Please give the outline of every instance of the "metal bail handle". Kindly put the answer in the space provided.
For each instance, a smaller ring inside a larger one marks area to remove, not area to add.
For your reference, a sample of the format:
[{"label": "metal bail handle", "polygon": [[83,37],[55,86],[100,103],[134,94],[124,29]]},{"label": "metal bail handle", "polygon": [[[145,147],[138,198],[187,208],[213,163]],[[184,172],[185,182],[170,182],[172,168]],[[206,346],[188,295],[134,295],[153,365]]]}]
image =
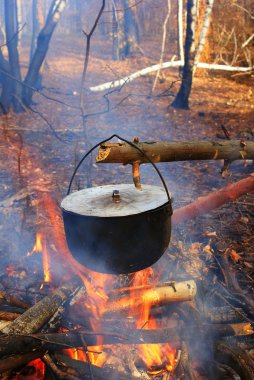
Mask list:
[{"label": "metal bail handle", "polygon": [[79,168],[83,162],[91,153],[94,150],[102,144],[106,142],[107,142],[115,137],[123,141],[131,146],[140,152],[146,159],[152,165],[156,171],[162,182],[170,204],[171,204],[171,200],[167,186],[163,177],[157,166],[154,163],[147,155],[146,153],[135,144],[123,138],[116,134],[113,134],[113,135],[106,139],[98,143],[87,152],[82,158],[76,167],[72,175],[69,185],[67,193],[67,195],[69,195],[71,190],[72,184],[75,176]]}]

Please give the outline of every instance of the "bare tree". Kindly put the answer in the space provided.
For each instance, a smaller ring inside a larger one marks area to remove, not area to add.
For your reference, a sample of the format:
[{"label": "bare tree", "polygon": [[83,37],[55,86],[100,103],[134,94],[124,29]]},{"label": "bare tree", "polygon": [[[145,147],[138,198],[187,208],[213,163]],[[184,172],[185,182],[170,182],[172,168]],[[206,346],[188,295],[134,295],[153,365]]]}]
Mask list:
[{"label": "bare tree", "polygon": [[8,59],[5,58],[1,48],[0,51],[0,67],[2,90],[0,100],[0,105],[3,113],[8,113],[12,104],[16,112],[23,110],[22,104],[28,106],[31,104],[33,92],[36,87],[42,66],[44,62],[49,46],[50,41],[56,26],[66,5],[66,0],[53,0],[50,7],[46,21],[38,36],[36,48],[32,56],[26,76],[24,80],[22,80],[20,68],[18,45],[18,36],[20,29],[18,28],[17,7],[17,0],[4,0],[5,22],[6,43],[8,51]]},{"label": "bare tree", "polygon": [[189,109],[189,96],[191,91],[193,75],[193,71],[195,55],[195,32],[197,11],[196,4],[196,0],[187,0],[187,22],[186,29],[185,50],[184,48],[185,56],[182,79],[180,89],[175,99],[171,105],[175,108]]}]

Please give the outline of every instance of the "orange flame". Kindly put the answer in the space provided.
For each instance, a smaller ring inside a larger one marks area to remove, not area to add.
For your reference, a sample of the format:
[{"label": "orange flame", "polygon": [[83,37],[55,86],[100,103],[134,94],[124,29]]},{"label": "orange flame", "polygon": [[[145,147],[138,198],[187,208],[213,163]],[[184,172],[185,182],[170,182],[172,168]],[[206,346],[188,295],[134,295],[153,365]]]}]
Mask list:
[{"label": "orange flame", "polygon": [[[27,380],[44,380],[45,376],[45,365],[41,359],[35,359],[27,364],[25,368],[19,373],[21,374],[17,374],[11,379],[16,380],[21,380],[25,378]],[[33,368],[32,369],[31,374],[28,370],[29,367]],[[22,372],[25,371],[25,373]]]},{"label": "orange flame", "polygon": [[50,261],[50,256],[48,252],[46,239],[42,233],[38,232],[36,236],[36,241],[34,246],[31,251],[27,253],[27,256],[31,256],[36,253],[42,253],[43,259],[44,282],[47,283],[51,282],[51,278]]},{"label": "orange flame", "polygon": [[[158,374],[165,371],[173,371],[175,364],[176,350],[172,348],[169,344],[144,344],[142,345],[138,345],[138,350],[143,361],[147,367],[150,374]],[[130,312],[140,315],[136,323],[136,327],[140,329],[156,329],[157,325],[155,319],[150,316],[151,303],[149,301],[146,297],[143,297],[144,302],[141,306],[137,306],[139,310],[136,310],[135,301],[132,308]],[[153,284],[154,280],[153,276],[154,274],[152,268],[148,268],[139,272],[138,272],[133,275],[133,289],[141,286],[141,285],[145,287]],[[137,296],[136,292],[133,290],[130,293],[131,298],[135,299]],[[139,289],[139,297],[142,297],[142,294],[145,290],[141,291]],[[153,368],[158,368],[158,367],[162,369],[158,370],[153,370]]]}]

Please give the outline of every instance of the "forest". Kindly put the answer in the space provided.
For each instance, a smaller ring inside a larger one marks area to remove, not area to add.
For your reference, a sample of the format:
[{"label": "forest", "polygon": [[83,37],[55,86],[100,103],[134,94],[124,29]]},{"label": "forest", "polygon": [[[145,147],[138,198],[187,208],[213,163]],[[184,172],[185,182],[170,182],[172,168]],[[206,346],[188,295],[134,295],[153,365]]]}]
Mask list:
[{"label": "forest", "polygon": [[0,380],[103,380],[252,380],[254,376],[254,249],[254,124],[254,1],[248,0],[0,0]]}]

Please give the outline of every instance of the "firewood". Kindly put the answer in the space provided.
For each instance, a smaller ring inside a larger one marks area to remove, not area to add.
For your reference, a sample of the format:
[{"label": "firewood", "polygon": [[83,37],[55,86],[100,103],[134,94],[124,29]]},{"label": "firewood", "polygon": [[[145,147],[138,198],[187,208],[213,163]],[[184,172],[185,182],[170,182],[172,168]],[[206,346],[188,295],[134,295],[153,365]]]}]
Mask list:
[{"label": "firewood", "polygon": [[55,290],[52,294],[45,297],[40,301],[18,317],[8,326],[1,330],[6,334],[30,334],[38,331],[50,318],[57,310],[61,304],[67,300],[81,284],[81,280],[78,278],[76,278],[71,281]]},{"label": "firewood", "polygon": [[[237,140],[232,140],[228,141],[181,141],[159,142],[146,142],[138,143],[137,146],[154,162],[167,162],[178,161],[201,160],[213,160],[226,159],[231,161],[235,160],[250,159],[254,159],[254,142]],[[146,163],[147,159],[136,149],[124,142],[118,143],[106,143],[102,144],[96,158],[96,162],[101,163],[119,163],[126,164],[135,162]]]},{"label": "firewood", "polygon": [[16,319],[20,314],[17,313],[13,313],[0,311],[0,320],[12,321]]},{"label": "firewood", "polygon": [[106,306],[104,315],[106,315],[118,312],[124,312],[128,311],[133,308],[137,309],[146,303],[152,306],[156,306],[160,305],[193,300],[196,294],[197,290],[196,283],[192,280],[188,281],[171,284],[166,286],[155,287],[145,290],[136,292],[133,298],[126,296],[120,298],[116,300],[109,300]]},{"label": "firewood", "polygon": [[87,346],[94,346],[98,345],[98,337],[103,337],[103,344],[128,344],[161,343],[165,343],[169,341],[178,341],[178,336],[180,333],[177,323],[174,321],[170,321],[168,328],[164,329],[152,330],[119,330],[100,333],[99,332],[95,333],[79,330],[70,332],[58,333],[40,333],[28,335],[0,335],[0,356],[5,356],[20,353],[29,352],[35,350],[48,350],[53,351],[60,350],[64,348],[75,348],[83,346],[83,341],[85,341]]},{"label": "firewood", "polygon": [[15,296],[14,295],[10,295],[5,291],[0,291],[0,299],[5,301],[9,304],[26,310],[27,309],[31,306],[30,305],[23,301],[19,299]]},{"label": "firewood", "polygon": [[220,342],[216,344],[215,357],[217,361],[227,364],[235,370],[240,376],[242,380],[253,380],[254,376],[254,363],[249,354],[235,346],[231,345],[230,346],[226,343]]},{"label": "firewood", "polygon": [[[82,380],[91,380],[89,365],[88,363],[81,361],[72,359],[66,355],[57,354],[58,363],[68,367],[76,370]],[[121,380],[134,380],[141,379],[132,376],[129,374],[124,374],[107,367],[101,368],[90,364],[93,375],[96,380],[114,379]]]},{"label": "firewood", "polygon": [[210,308],[206,313],[206,317],[213,323],[233,323],[242,322],[247,320],[247,316],[246,318],[243,309],[239,308],[234,308],[229,306],[225,306],[223,307],[218,307]]},{"label": "firewood", "polygon": [[213,324],[211,327],[210,331],[213,335],[221,337],[226,336],[233,336],[250,335],[254,334],[254,331],[251,324],[249,323],[236,323],[234,324]]},{"label": "firewood", "polygon": [[233,184],[231,184],[215,192],[210,193],[207,195],[199,198],[191,204],[175,210],[172,219],[172,223],[176,224],[180,223],[186,220],[191,219],[200,215],[204,214],[229,202],[233,201],[242,195],[249,193],[254,191],[254,173],[248,177]]},{"label": "firewood", "polygon": [[10,370],[12,370],[24,365],[29,362],[35,359],[39,358],[43,356],[44,352],[37,351],[35,352],[31,352],[24,354],[18,355],[14,355],[0,360],[0,374]]}]

